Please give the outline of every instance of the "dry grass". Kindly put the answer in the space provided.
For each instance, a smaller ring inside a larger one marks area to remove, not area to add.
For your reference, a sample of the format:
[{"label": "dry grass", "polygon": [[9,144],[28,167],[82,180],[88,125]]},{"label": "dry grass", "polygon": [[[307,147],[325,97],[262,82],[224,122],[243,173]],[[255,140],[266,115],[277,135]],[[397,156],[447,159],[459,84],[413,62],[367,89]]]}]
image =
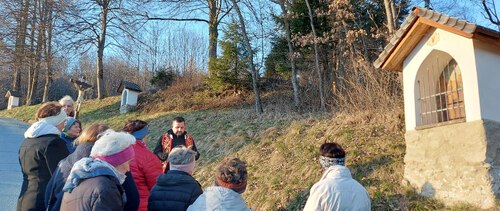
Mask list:
[{"label": "dry grass", "polygon": [[[266,114],[260,116],[256,115],[252,106],[227,109],[217,109],[192,111],[148,112],[135,112],[119,115],[119,97],[88,101],[84,104],[81,118],[84,127],[92,122],[104,122],[116,129],[120,129],[127,119],[143,119],[150,123],[150,132],[148,144],[151,149],[156,141],[171,125],[171,119],[176,116],[185,116],[188,130],[195,137],[201,156],[194,174],[204,187],[212,185],[216,165],[225,157],[240,157],[249,163],[249,186],[243,195],[249,206],[256,210],[301,210],[308,196],[308,189],[320,178],[321,172],[317,159],[317,149],[324,141],[334,141],[340,143],[347,151],[347,166],[351,169],[354,178],[366,187],[371,197],[373,210],[475,210],[479,208],[468,205],[460,205],[453,207],[446,207],[438,201],[421,197],[410,188],[402,186],[405,145],[403,133],[404,130],[402,108],[396,107],[386,110],[369,110],[350,113],[326,114],[312,113],[300,114],[289,112],[270,103],[268,99],[279,99],[275,96],[264,94]],[[29,112],[32,116],[38,106],[19,108],[13,111],[1,111],[0,115],[24,120]],[[493,209],[500,209],[499,205]]]}]

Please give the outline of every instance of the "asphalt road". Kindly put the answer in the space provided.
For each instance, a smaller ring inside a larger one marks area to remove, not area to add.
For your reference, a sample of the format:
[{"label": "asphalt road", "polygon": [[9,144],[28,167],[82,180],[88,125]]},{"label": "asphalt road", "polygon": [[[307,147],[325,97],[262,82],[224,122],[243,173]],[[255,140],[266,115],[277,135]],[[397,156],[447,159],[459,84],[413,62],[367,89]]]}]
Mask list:
[{"label": "asphalt road", "polygon": [[3,118],[0,118],[0,210],[16,210],[17,198],[18,198],[22,182],[22,174],[18,159],[18,150],[24,138],[24,133],[29,126],[27,123],[22,122],[15,120]]}]

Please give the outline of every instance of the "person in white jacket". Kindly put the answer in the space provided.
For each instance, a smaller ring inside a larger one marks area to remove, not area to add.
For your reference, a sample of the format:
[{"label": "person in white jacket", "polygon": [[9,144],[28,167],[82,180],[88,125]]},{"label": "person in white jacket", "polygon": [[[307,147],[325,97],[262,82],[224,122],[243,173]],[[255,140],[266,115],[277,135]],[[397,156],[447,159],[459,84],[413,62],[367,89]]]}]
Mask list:
[{"label": "person in white jacket", "polygon": [[188,207],[188,211],[210,211],[214,210],[223,211],[252,211],[247,207],[245,202],[241,195],[246,189],[247,183],[247,172],[246,163],[238,158],[234,158],[232,159],[225,159],[219,166],[216,172],[216,177],[214,182],[214,186],[208,188],[204,190],[203,194],[198,197],[195,202]]},{"label": "person in white jacket", "polygon": [[345,152],[339,144],[335,143],[323,143],[320,148],[320,156],[319,160],[324,172],[320,180],[312,186],[309,197],[304,208],[304,211],[363,211],[371,209],[371,203],[369,194],[366,190],[360,183],[353,179],[349,170],[345,165]]}]

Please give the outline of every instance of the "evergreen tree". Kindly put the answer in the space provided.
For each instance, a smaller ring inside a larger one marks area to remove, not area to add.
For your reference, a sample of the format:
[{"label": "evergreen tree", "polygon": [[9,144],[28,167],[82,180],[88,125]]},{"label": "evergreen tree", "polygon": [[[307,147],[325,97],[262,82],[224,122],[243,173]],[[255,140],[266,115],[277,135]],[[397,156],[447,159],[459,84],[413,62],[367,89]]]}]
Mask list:
[{"label": "evergreen tree", "polygon": [[251,76],[248,70],[248,63],[246,60],[248,52],[244,49],[240,32],[239,32],[237,23],[233,19],[230,25],[225,29],[223,38],[220,42],[220,46],[222,50],[222,55],[218,58],[212,64],[213,75],[207,79],[211,88],[218,93],[230,91],[235,92],[251,89]]}]

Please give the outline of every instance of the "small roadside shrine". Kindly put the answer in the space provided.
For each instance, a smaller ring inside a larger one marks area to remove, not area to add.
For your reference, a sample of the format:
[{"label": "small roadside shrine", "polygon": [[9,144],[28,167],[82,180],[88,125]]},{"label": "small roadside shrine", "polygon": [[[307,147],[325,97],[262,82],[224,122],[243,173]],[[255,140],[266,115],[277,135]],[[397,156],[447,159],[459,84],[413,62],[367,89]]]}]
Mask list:
[{"label": "small roadside shrine", "polygon": [[139,93],[142,92],[142,91],[139,85],[125,80],[122,80],[118,88],[117,92],[121,93],[120,113],[126,113],[130,111],[134,110],[137,105],[137,101]]},{"label": "small roadside shrine", "polygon": [[406,147],[404,175],[404,182],[414,187],[422,195],[439,199],[449,205],[466,202],[485,208],[494,207],[496,195],[500,197],[500,32],[487,28],[428,9],[414,8],[396,33],[374,63],[375,67],[392,71],[399,71],[403,73],[404,104],[406,131],[405,135]]},{"label": "small roadside shrine", "polygon": [[5,97],[8,98],[8,102],[7,109],[9,110],[15,107],[17,107],[19,106],[20,98],[21,96],[19,92],[11,90],[10,90],[6,93]]}]

